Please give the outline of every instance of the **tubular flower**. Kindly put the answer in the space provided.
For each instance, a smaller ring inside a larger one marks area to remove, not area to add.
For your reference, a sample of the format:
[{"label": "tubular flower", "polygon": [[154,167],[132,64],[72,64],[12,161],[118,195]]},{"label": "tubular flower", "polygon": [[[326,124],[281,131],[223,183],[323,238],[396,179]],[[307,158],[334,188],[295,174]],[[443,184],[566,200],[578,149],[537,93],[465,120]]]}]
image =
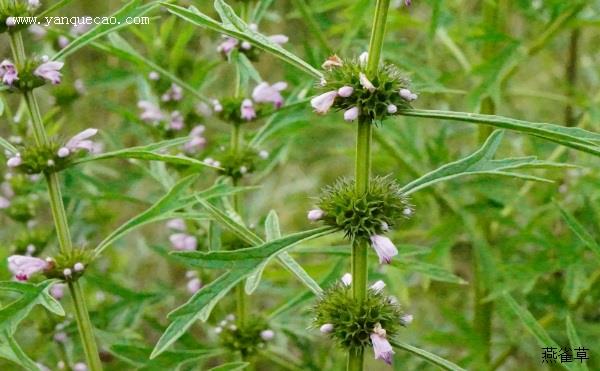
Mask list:
[{"label": "tubular flower", "polygon": [[255,102],[260,103],[270,102],[274,104],[276,108],[280,108],[283,104],[284,100],[280,92],[287,88],[287,83],[283,82],[278,82],[270,86],[267,82],[262,82],[253,89],[252,98]]},{"label": "tubular flower", "polygon": [[332,332],[334,327],[333,324],[329,323],[325,323],[327,324],[323,324],[320,328],[320,332],[324,334],[327,334]]},{"label": "tubular flower", "polygon": [[338,95],[341,97],[346,98],[351,96],[354,90],[353,87],[349,86],[344,86],[339,89],[338,90]]},{"label": "tubular flower", "polygon": [[349,122],[353,121],[357,119],[359,115],[359,111],[358,107],[352,107],[344,112],[344,120]]},{"label": "tubular flower", "polygon": [[381,280],[377,280],[370,288],[370,289],[377,293],[381,292],[385,287],[386,286],[384,282]]},{"label": "tubular flower", "polygon": [[159,107],[149,101],[142,100],[137,103],[138,108],[142,110],[140,117],[141,120],[147,122],[155,122],[160,121],[164,119],[164,115],[161,111]]},{"label": "tubular flower", "polygon": [[182,114],[178,111],[174,111],[171,113],[171,117],[169,125],[169,129],[176,131],[181,131],[184,127],[184,119]]},{"label": "tubular flower", "polygon": [[77,134],[70,139],[65,145],[65,146],[60,148],[57,153],[59,157],[63,158],[68,156],[72,153],[79,149],[85,150],[89,152],[93,152],[94,148],[94,142],[88,139],[97,134],[98,130],[94,128],[89,128]]},{"label": "tubular flower", "polygon": [[14,64],[8,60],[4,59],[0,65],[0,77],[3,83],[7,85],[12,86],[15,81],[19,79],[18,77],[18,73]]},{"label": "tubular flower", "polygon": [[228,37],[224,37],[224,41],[219,44],[217,48],[217,51],[225,55],[229,55],[234,48],[238,45],[238,40],[234,38]]},{"label": "tubular flower", "polygon": [[321,219],[323,217],[324,213],[322,210],[318,209],[313,209],[308,212],[307,218],[311,221],[317,221]]},{"label": "tubular flower", "polygon": [[63,68],[64,64],[63,62],[53,61],[47,61],[38,66],[34,71],[34,75],[35,75],[48,81],[55,85],[60,84],[62,75],[59,71]]},{"label": "tubular flower", "polygon": [[324,114],[327,113],[333,104],[338,94],[338,91],[332,91],[325,93],[313,98],[311,101],[311,104],[315,111],[320,114]]},{"label": "tubular flower", "polygon": [[373,348],[375,359],[379,359],[391,365],[392,361],[392,356],[394,352],[390,344],[386,338],[386,332],[378,322],[374,329],[372,334],[370,336]]},{"label": "tubular flower", "polygon": [[170,235],[169,239],[174,249],[182,251],[191,251],[196,250],[197,245],[197,241],[194,236],[183,233],[178,233]]},{"label": "tubular flower", "polygon": [[162,95],[161,99],[163,102],[174,101],[180,101],[183,97],[183,89],[179,86],[173,83],[169,89]]},{"label": "tubular flower", "polygon": [[45,260],[33,257],[28,256],[16,255],[11,255],[8,259],[9,270],[13,273],[16,279],[20,281],[27,281],[31,276],[35,274],[43,271],[49,268],[49,263]]},{"label": "tubular flower", "polygon": [[352,282],[352,275],[349,273],[345,273],[342,277],[341,279],[342,283],[346,286],[350,286]]},{"label": "tubular flower", "polygon": [[375,87],[363,72],[359,73],[359,80],[362,87],[366,89],[370,92],[374,92],[376,89]]},{"label": "tubular flower", "polygon": [[256,118],[256,112],[254,108],[252,100],[248,99],[244,99],[241,106],[241,118],[247,121],[250,121]]},{"label": "tubular flower", "polygon": [[185,221],[183,219],[179,218],[175,218],[167,222],[166,226],[170,229],[180,231],[185,231],[186,229]]},{"label": "tubular flower", "polygon": [[22,159],[19,153],[8,159],[7,164],[8,167],[12,168],[20,166],[22,163]]},{"label": "tubular flower", "polygon": [[202,287],[202,281],[197,277],[193,277],[187,282],[186,287],[187,291],[191,294],[193,294],[200,290]]},{"label": "tubular flower", "polygon": [[390,264],[392,257],[398,254],[398,250],[389,238],[381,235],[373,235],[370,239],[373,247],[378,255],[380,264]]},{"label": "tubular flower", "polygon": [[190,133],[190,141],[184,144],[183,148],[185,152],[190,153],[196,153],[203,149],[206,143],[206,139],[202,135],[205,129],[204,125],[198,125],[192,129]]}]

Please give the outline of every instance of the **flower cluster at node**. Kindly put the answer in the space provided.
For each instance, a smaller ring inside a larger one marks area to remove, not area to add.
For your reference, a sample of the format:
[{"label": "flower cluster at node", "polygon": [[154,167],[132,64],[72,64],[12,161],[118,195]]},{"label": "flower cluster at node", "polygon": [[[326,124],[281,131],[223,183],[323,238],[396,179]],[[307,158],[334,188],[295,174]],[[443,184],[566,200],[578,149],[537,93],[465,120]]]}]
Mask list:
[{"label": "flower cluster at node", "polygon": [[226,148],[224,146],[222,153],[214,159],[210,157],[204,159],[204,163],[213,166],[222,168],[218,170],[221,175],[224,175],[236,180],[240,179],[255,172],[259,165],[259,160],[263,160],[267,159],[269,155],[267,151],[262,150],[258,151],[251,147],[247,147],[234,154]]},{"label": "flower cluster at node", "polygon": [[86,152],[97,153],[101,147],[90,139],[97,134],[97,129],[90,128],[80,132],[70,139],[63,145],[53,142],[38,146],[23,147],[20,152],[11,155],[6,164],[9,168],[14,169],[26,174],[31,174],[50,173],[60,171],[67,168],[74,156],[82,151]]},{"label": "flower cluster at node", "polygon": [[22,66],[18,66],[8,59],[3,60],[0,64],[0,79],[3,84],[14,90],[28,91],[41,86],[48,82],[54,85],[60,84],[62,77],[61,70],[65,63],[57,61],[49,61],[47,56],[43,56],[40,60],[36,59],[28,60]]},{"label": "flower cluster at node", "polygon": [[231,314],[219,323],[219,324],[213,331],[218,335],[223,346],[233,351],[239,351],[245,357],[255,354],[258,350],[266,348],[267,342],[273,340],[275,336],[275,332],[269,328],[265,320],[256,317],[249,319],[243,327],[239,327],[235,322],[235,316]]},{"label": "flower cluster at node", "polygon": [[212,99],[212,109],[220,119],[228,123],[236,124],[237,125],[254,121],[263,117],[269,113],[282,107],[284,103],[284,99],[281,92],[287,88],[287,83],[283,82],[278,82],[271,85],[266,82],[262,82],[253,89],[251,98],[246,98],[242,97],[236,98],[224,98],[220,100]]},{"label": "flower cluster at node", "polygon": [[345,236],[352,241],[356,240],[370,243],[375,250],[379,257],[380,263],[390,263],[393,256],[397,255],[398,251],[390,239],[382,235],[387,232],[402,219],[409,217],[413,212],[408,200],[402,193],[398,184],[390,177],[376,177],[371,180],[366,193],[360,193],[356,191],[354,180],[344,179],[338,180],[334,185],[325,188],[317,203],[318,208],[308,211],[308,219],[312,221],[321,221],[328,225],[345,232]]},{"label": "flower cluster at node", "polygon": [[20,17],[26,17],[34,15],[36,10],[41,5],[39,0],[18,0],[14,1],[6,1],[0,2],[0,33],[7,32],[16,32],[28,27],[30,26],[25,22],[19,24],[16,20]]},{"label": "flower cluster at node", "polygon": [[47,258],[48,267],[44,273],[48,278],[58,278],[67,281],[75,281],[81,277],[93,259],[93,251],[88,249],[80,248],[74,248],[69,252],[61,253],[52,258]]},{"label": "flower cluster at node", "polygon": [[319,114],[326,114],[331,109],[341,110],[346,121],[360,120],[375,123],[383,121],[386,117],[397,114],[398,110],[411,108],[410,103],[419,97],[409,90],[409,81],[403,77],[395,66],[388,64],[381,65],[375,74],[371,76],[366,71],[368,53],[364,53],[356,60],[343,60],[336,56],[332,56],[324,62],[322,66],[325,71],[323,79],[318,87],[322,93],[311,100],[312,108]]},{"label": "flower cluster at node", "polygon": [[377,281],[367,291],[365,300],[361,303],[353,300],[351,286],[352,278],[349,274],[345,274],[341,281],[322,293],[313,309],[314,317],[313,326],[334,339],[340,346],[348,351],[356,354],[368,346],[372,346],[376,358],[390,364],[394,353],[390,344],[387,339],[398,335],[401,327],[408,324],[400,306],[394,298],[383,293],[385,286],[384,281]]},{"label": "flower cluster at node", "polygon": [[[244,54],[249,60],[254,61],[258,60],[259,54],[258,49],[253,47],[252,44],[247,41],[241,41],[229,36],[223,36],[223,41],[217,46],[217,50],[226,60],[234,50]],[[279,34],[268,36],[263,36],[274,43],[280,45],[287,43],[289,39],[286,35]],[[251,22],[248,26],[251,31],[258,33],[258,26]]]}]

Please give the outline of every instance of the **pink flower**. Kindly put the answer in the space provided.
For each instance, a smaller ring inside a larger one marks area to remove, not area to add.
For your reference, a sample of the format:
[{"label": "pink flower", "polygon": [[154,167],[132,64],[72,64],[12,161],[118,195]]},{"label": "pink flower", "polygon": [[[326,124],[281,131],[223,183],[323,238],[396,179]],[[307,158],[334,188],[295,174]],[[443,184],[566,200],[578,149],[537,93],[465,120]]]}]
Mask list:
[{"label": "pink flower", "polygon": [[283,82],[278,82],[270,86],[267,82],[262,82],[253,89],[252,98],[255,102],[260,103],[272,102],[276,108],[280,108],[283,104],[284,100],[280,92],[281,91],[287,88],[287,83]]},{"label": "pink flower", "polygon": [[202,287],[202,283],[200,279],[196,277],[192,278],[187,282],[186,287],[187,291],[191,294],[193,294],[200,290]]},{"label": "pink flower", "polygon": [[391,114],[393,114],[397,112],[397,110],[398,110],[396,105],[392,104],[391,104],[387,106],[387,112]]},{"label": "pink flower", "polygon": [[169,89],[163,94],[161,99],[165,102],[170,101],[180,101],[183,97],[183,89],[177,85],[173,83]]},{"label": "pink flower", "polygon": [[223,53],[224,55],[228,55],[238,44],[238,40],[230,37],[224,37],[224,41],[218,45],[217,50],[219,53]]},{"label": "pink flower", "polygon": [[344,112],[344,120],[349,122],[353,121],[357,119],[359,115],[359,109],[356,107],[352,107]]},{"label": "pink flower", "polygon": [[332,332],[334,328],[333,324],[329,323],[326,323],[320,327],[320,332],[324,334],[327,334]]},{"label": "pink flower", "polygon": [[370,336],[373,347],[375,359],[379,359],[382,360],[391,366],[392,360],[392,356],[394,352],[390,344],[386,338],[386,332],[378,322],[374,329],[372,334]]},{"label": "pink flower", "polygon": [[65,145],[58,150],[58,156],[62,158],[66,157],[70,154],[74,152],[79,149],[87,150],[89,152],[93,152],[94,146],[94,142],[88,139],[97,134],[98,130],[94,128],[89,128],[77,134],[70,139]]},{"label": "pink flower", "polygon": [[315,97],[311,100],[311,105],[318,114],[323,114],[327,113],[333,104],[338,94],[335,90],[320,95]]},{"label": "pink flower", "polygon": [[397,249],[390,239],[384,236],[380,235],[374,235],[370,237],[372,245],[379,257],[380,264],[384,263],[389,264],[391,261],[392,257],[398,254],[398,250]]},{"label": "pink flower", "polygon": [[195,237],[184,233],[177,233],[170,236],[169,239],[174,249],[182,251],[191,251],[196,250],[197,245],[197,241]]},{"label": "pink flower", "polygon": [[324,215],[325,214],[323,210],[319,209],[313,209],[308,212],[307,218],[311,221],[317,221],[321,219]]},{"label": "pink flower", "polygon": [[273,42],[279,45],[281,45],[286,43],[290,40],[289,39],[286,35],[279,34],[274,35],[268,36],[268,39]]},{"label": "pink flower", "polygon": [[180,231],[185,231],[186,229],[186,225],[184,220],[180,218],[176,218],[169,221],[166,224],[169,229]]},{"label": "pink flower", "polygon": [[22,159],[19,153],[8,159],[7,164],[8,167],[12,168],[20,166],[22,163]]},{"label": "pink flower", "polygon": [[200,136],[194,136],[186,143],[185,143],[183,147],[184,151],[190,154],[198,153],[199,152],[203,149],[206,144],[206,139]]},{"label": "pink flower", "polygon": [[418,99],[418,95],[413,93],[408,89],[402,88],[404,89],[400,89],[399,94],[403,99],[410,102],[415,100]]},{"label": "pink flower", "polygon": [[7,27],[14,27],[16,25],[16,21],[14,17],[13,16],[9,16],[8,18],[7,16],[5,23]]},{"label": "pink flower", "polygon": [[354,89],[350,86],[344,86],[339,89],[338,90],[338,95],[341,97],[345,97],[343,98],[350,97],[352,94]]},{"label": "pink flower", "polygon": [[9,270],[13,273],[16,279],[20,281],[27,281],[31,276],[35,274],[43,271],[49,267],[49,263],[45,260],[33,257],[28,256],[16,255],[11,255],[8,259]]},{"label": "pink flower", "polygon": [[61,300],[64,296],[64,290],[66,285],[64,284],[55,284],[51,287],[50,292],[51,296],[58,300]]},{"label": "pink flower", "polygon": [[88,369],[87,365],[86,364],[82,362],[77,362],[73,367],[73,371],[87,371]]},{"label": "pink flower", "polygon": [[61,70],[64,65],[64,62],[54,61],[50,61],[40,64],[35,70],[33,74],[48,81],[55,85],[60,83],[62,75],[59,71]]},{"label": "pink flower", "polygon": [[18,73],[14,64],[8,60],[4,59],[0,65],[0,78],[2,78],[2,82],[7,85],[12,86],[15,81],[19,79],[18,77]]},{"label": "pink flower", "polygon": [[147,122],[155,122],[160,121],[164,119],[164,115],[161,111],[159,107],[153,104],[152,102],[144,100],[138,101],[138,107],[143,111],[140,115],[140,119]]},{"label": "pink flower", "polygon": [[173,111],[171,114],[171,118],[170,122],[169,127],[170,130],[179,131],[183,129],[184,127],[184,119],[182,115],[179,111]]},{"label": "pink flower", "polygon": [[268,329],[266,330],[261,331],[260,336],[264,341],[268,341],[272,340],[275,336],[275,334],[273,330]]},{"label": "pink flower", "polygon": [[376,89],[375,87],[363,72],[359,73],[359,80],[362,87],[366,89],[370,92],[374,92]]},{"label": "pink flower", "polygon": [[7,198],[0,196],[0,209],[5,209],[9,207],[10,207],[11,203]]},{"label": "pink flower", "polygon": [[256,113],[253,104],[252,100],[248,99],[244,99],[241,106],[241,118],[247,121],[250,121],[256,118]]}]

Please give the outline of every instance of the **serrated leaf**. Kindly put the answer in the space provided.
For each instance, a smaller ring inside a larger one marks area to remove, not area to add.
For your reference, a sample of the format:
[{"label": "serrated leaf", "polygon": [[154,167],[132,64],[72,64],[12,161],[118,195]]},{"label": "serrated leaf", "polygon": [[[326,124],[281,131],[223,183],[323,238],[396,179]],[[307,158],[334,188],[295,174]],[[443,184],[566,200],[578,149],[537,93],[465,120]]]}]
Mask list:
[{"label": "serrated leaf", "polygon": [[514,177],[529,180],[552,182],[546,179],[519,173],[508,171],[517,169],[534,168],[561,167],[568,167],[571,165],[545,161],[540,161],[535,157],[510,158],[499,160],[494,160],[493,157],[496,153],[503,137],[503,131],[497,130],[492,133],[481,148],[469,156],[460,160],[445,165],[428,173],[404,186],[401,191],[407,195],[440,182],[468,175],[492,175]]}]

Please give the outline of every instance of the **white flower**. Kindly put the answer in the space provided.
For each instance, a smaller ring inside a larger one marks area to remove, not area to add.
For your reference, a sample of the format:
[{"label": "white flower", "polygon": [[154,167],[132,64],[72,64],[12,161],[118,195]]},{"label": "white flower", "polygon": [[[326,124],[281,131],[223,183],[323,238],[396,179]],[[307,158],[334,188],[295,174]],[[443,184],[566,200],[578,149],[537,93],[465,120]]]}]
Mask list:
[{"label": "white flower", "polygon": [[349,122],[353,121],[357,119],[359,115],[359,111],[358,107],[352,107],[344,112],[344,120]]},{"label": "white flower", "polygon": [[342,277],[341,279],[342,283],[346,286],[350,286],[352,282],[352,275],[349,273],[345,273]]},{"label": "white flower", "polygon": [[265,150],[261,150],[259,153],[259,157],[262,159],[267,159],[269,156],[269,152]]},{"label": "white flower", "polygon": [[402,212],[404,216],[408,217],[412,215],[413,214],[413,210],[409,207],[407,207],[402,211],[404,212]]},{"label": "white flower", "polygon": [[191,279],[187,282],[187,283],[186,287],[188,292],[191,294],[193,294],[200,290],[202,287],[202,283],[200,279],[196,277]]},{"label": "white flower", "polygon": [[326,323],[320,327],[320,332],[326,334],[330,333],[332,332],[334,327],[333,324],[330,323]]},{"label": "white flower", "polygon": [[338,95],[345,98],[351,96],[354,90],[353,87],[349,86],[344,86],[339,89],[338,90]]},{"label": "white flower", "polygon": [[64,277],[69,278],[70,278],[72,274],[72,270],[69,268],[65,268],[63,271],[63,273]]},{"label": "white flower", "polygon": [[317,113],[322,114],[327,113],[333,104],[337,95],[337,91],[332,91],[325,93],[311,99],[311,105]]},{"label": "white flower", "polygon": [[183,89],[174,83],[172,83],[171,87],[163,94],[161,98],[163,102],[174,101],[180,101],[183,97]]},{"label": "white flower", "polygon": [[169,125],[169,129],[176,131],[181,131],[184,127],[184,120],[183,116],[180,112],[176,110],[171,113],[171,119]]},{"label": "white flower", "polygon": [[243,41],[240,46],[242,50],[248,50],[252,48],[252,44],[247,41]]},{"label": "white flower", "polygon": [[391,104],[387,106],[387,112],[391,114],[392,114],[396,113],[398,109],[396,105],[392,104]]},{"label": "white flower", "polygon": [[255,102],[260,103],[270,102],[274,104],[276,108],[280,108],[283,104],[284,100],[280,92],[281,91],[287,89],[287,83],[283,82],[278,82],[270,86],[267,82],[262,82],[253,89],[252,98]]},{"label": "white flower", "polygon": [[166,226],[170,229],[180,231],[185,231],[186,229],[186,225],[184,220],[180,218],[174,218],[176,219],[172,219],[166,223]]},{"label": "white flower", "polygon": [[372,285],[371,285],[370,289],[377,293],[381,292],[385,287],[386,286],[384,282],[382,280],[378,280]]},{"label": "white flower", "polygon": [[20,166],[22,163],[22,159],[19,153],[8,159],[7,163],[6,163],[8,167],[12,168]]},{"label": "white flower", "polygon": [[213,110],[218,113],[219,111],[220,113],[223,109],[223,108],[221,104],[217,99],[213,99],[211,102],[213,106]]},{"label": "white flower", "polygon": [[164,119],[164,115],[161,111],[159,107],[149,101],[142,100],[137,103],[138,108],[142,110],[142,112],[140,115],[140,119],[147,122],[153,122],[160,121]]},{"label": "white flower", "polygon": [[70,139],[65,145],[58,150],[58,156],[62,158],[66,157],[70,154],[74,152],[79,149],[87,150],[89,152],[93,152],[94,146],[94,142],[88,139],[97,134],[98,130],[94,128],[89,128],[77,134]]},{"label": "white flower", "polygon": [[331,70],[331,69],[343,66],[343,61],[336,55],[332,55],[334,56],[331,56],[323,63],[321,67],[326,70]]},{"label": "white flower", "polygon": [[76,272],[82,272],[85,268],[84,264],[80,262],[78,262],[74,264],[73,269]]},{"label": "white flower", "polygon": [[40,1],[38,0],[28,0],[28,4],[30,8],[34,8],[34,9],[39,7],[40,5]]},{"label": "white flower", "polygon": [[43,271],[49,267],[49,263],[45,260],[33,257],[27,256],[17,255],[13,255],[8,258],[8,266],[9,270],[13,273],[16,279],[20,281],[27,281],[32,275],[37,273]]},{"label": "white flower", "polygon": [[384,263],[389,264],[391,261],[392,257],[398,254],[398,250],[389,238],[381,235],[374,235],[370,237],[372,245],[376,252],[379,258],[380,265]]},{"label": "white flower", "polygon": [[254,108],[252,100],[248,99],[244,99],[242,103],[240,111],[241,111],[241,118],[247,121],[250,121],[256,118],[256,112]]},{"label": "white flower", "polygon": [[268,39],[273,42],[280,45],[287,43],[289,40],[289,38],[285,35],[279,34],[274,35],[268,36]]},{"label": "white flower", "polygon": [[169,239],[174,249],[182,251],[191,251],[196,250],[197,245],[197,241],[194,236],[183,233],[178,233],[170,235]]},{"label": "white flower", "polygon": [[381,224],[381,227],[383,231],[389,231],[389,227],[388,222],[387,224],[384,220]]},{"label": "white flower", "polygon": [[223,331],[222,327],[216,327],[214,330],[215,334],[219,334],[222,333],[222,329]]},{"label": "white flower", "polygon": [[365,67],[367,65],[368,61],[368,56],[369,56],[368,52],[363,52],[359,57],[359,62],[362,67]]},{"label": "white flower", "polygon": [[4,59],[0,65],[0,77],[3,83],[10,86],[13,85],[14,81],[18,80],[18,73],[14,64],[8,60]]},{"label": "white flower", "polygon": [[5,23],[7,27],[12,27],[16,25],[16,21],[14,17],[10,16],[8,18],[7,16]]},{"label": "white flower", "polygon": [[65,48],[69,43],[70,42],[69,38],[63,35],[60,35],[57,40],[58,44],[61,49]]},{"label": "white flower", "polygon": [[151,71],[148,75],[148,78],[151,80],[155,81],[160,79],[160,77],[159,73],[155,71]]},{"label": "white flower", "polygon": [[379,359],[391,365],[392,361],[392,356],[394,352],[390,344],[386,338],[386,332],[378,322],[370,336],[372,342],[374,353],[375,359]]},{"label": "white flower", "polygon": [[273,339],[275,335],[274,331],[272,330],[269,329],[261,331],[260,336],[264,341],[269,341]]},{"label": "white flower", "polygon": [[310,221],[317,221],[321,219],[324,215],[324,211],[319,209],[313,209],[308,212],[307,217]]},{"label": "white flower", "polygon": [[77,362],[73,367],[73,371],[87,371],[88,369],[87,365],[86,364],[82,362]]},{"label": "white flower", "polygon": [[66,333],[62,331],[61,331],[54,334],[53,339],[56,342],[61,343],[65,343],[68,339],[68,337]]},{"label": "white flower", "polygon": [[413,315],[409,314],[407,314],[402,316],[400,321],[403,326],[406,326],[413,322]]},{"label": "white flower", "polygon": [[64,64],[63,62],[55,61],[50,61],[40,64],[35,70],[33,74],[48,81],[55,85],[60,83],[62,75],[59,71],[63,68]]},{"label": "white flower", "polygon": [[363,72],[359,73],[359,80],[362,87],[366,89],[370,92],[374,92],[376,89],[375,87]]},{"label": "white flower", "polygon": [[409,89],[403,88],[404,89],[400,89],[399,93],[400,97],[407,101],[413,101],[417,99],[418,97],[417,95],[412,93]]}]

